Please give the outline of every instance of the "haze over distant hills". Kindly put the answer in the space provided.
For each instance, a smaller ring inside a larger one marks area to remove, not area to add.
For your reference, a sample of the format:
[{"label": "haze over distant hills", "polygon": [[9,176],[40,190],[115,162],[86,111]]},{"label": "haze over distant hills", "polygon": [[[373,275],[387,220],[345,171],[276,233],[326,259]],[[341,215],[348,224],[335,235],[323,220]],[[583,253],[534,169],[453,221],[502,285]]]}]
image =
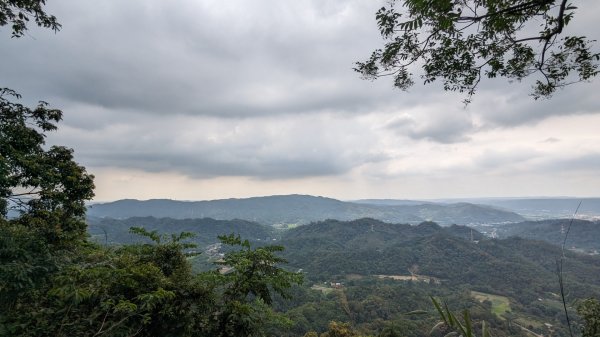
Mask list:
[{"label": "haze over distant hills", "polygon": [[495,237],[500,238],[507,238],[513,236],[544,241],[558,245],[565,243],[565,248],[591,252],[597,255],[600,250],[600,221],[575,220],[567,219],[547,219],[549,220],[531,221],[516,223],[506,224],[499,226],[495,226]]},{"label": "haze over distant hills", "polygon": [[486,205],[515,212],[531,219],[571,218],[581,201],[581,205],[577,213],[577,218],[594,219],[600,218],[600,198],[584,198],[566,197],[550,198],[537,197],[535,198],[485,198],[463,199],[456,199],[442,200],[446,202],[457,202],[459,201]]},{"label": "haze over distant hills", "polygon": [[396,205],[388,205],[347,202],[329,198],[304,195],[284,195],[238,199],[230,199],[206,201],[180,201],[160,199],[143,201],[127,199],[108,203],[91,205],[87,213],[89,217],[107,217],[120,219],[125,218],[151,216],[159,218],[166,217],[177,219],[208,217],[221,220],[242,219],[269,225],[288,224],[298,225],[327,219],[352,220],[366,217],[388,222],[416,224],[425,221],[434,221],[442,225],[459,224],[467,225],[472,224],[514,222],[525,221],[523,217],[516,213],[487,206],[468,203],[458,203],[442,204],[414,202]]},{"label": "haze over distant hills", "polygon": [[530,198],[466,198],[438,199],[422,201],[415,200],[393,199],[365,199],[353,201],[353,202],[363,204],[397,206],[398,205],[437,204],[468,203],[480,205],[487,205],[496,208],[506,210],[517,213],[531,220],[536,219],[545,219],[568,218],[572,216],[577,208],[578,205],[581,201],[581,206],[577,213],[577,218],[590,219],[600,219],[600,198],[553,197],[534,197]]}]

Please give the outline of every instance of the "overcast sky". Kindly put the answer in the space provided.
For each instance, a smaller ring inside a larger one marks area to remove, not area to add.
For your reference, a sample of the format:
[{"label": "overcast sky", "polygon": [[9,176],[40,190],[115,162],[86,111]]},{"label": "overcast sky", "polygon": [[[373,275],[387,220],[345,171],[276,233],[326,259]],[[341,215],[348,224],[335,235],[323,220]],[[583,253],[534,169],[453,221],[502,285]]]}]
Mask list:
[{"label": "overcast sky", "polygon": [[[384,0],[228,0],[127,0],[49,0],[47,10],[58,17],[64,28],[57,33],[32,28],[26,37],[11,40],[7,27],[0,29],[1,85],[18,90],[29,103],[43,99],[66,114],[59,130],[48,138],[48,142],[74,148],[77,160],[96,176],[96,200],[167,198],[193,200],[299,193],[346,199],[369,198],[429,198],[526,196],[600,196],[600,81],[573,86],[556,94],[552,100],[535,101],[528,96],[532,82],[510,83],[502,79],[484,83],[470,106],[464,108],[461,95],[443,92],[438,85],[413,87],[408,93],[395,90],[389,80],[363,81],[352,69],[354,62],[366,59],[382,43],[373,16]],[[594,39],[600,39],[596,13],[600,13],[600,3],[590,0],[578,3],[580,10],[568,28]]]}]

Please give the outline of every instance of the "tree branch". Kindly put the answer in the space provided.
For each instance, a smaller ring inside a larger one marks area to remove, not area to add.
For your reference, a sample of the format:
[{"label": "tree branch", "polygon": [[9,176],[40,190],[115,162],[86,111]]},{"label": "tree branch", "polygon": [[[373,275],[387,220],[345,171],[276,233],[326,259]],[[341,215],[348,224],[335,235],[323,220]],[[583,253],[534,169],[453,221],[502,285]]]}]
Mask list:
[{"label": "tree branch", "polygon": [[472,16],[458,17],[457,21],[480,21],[487,18],[502,14],[508,14],[522,11],[537,7],[540,7],[549,4],[553,2],[552,0],[536,1],[535,0],[527,3],[515,5],[496,12],[488,13],[484,15],[478,16]]}]

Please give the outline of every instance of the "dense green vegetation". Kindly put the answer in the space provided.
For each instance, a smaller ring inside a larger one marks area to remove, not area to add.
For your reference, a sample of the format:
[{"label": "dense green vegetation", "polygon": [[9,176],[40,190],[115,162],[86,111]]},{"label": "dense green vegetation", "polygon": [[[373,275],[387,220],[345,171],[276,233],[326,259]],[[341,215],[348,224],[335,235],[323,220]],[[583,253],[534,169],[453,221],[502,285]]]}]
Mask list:
[{"label": "dense green vegetation", "polygon": [[[341,282],[343,290],[335,289],[287,311],[298,323],[322,333],[327,327],[327,319],[315,320],[315,316],[339,319],[331,316],[330,311],[337,302],[339,315],[343,315],[342,302],[337,293],[344,291],[349,310],[344,321],[351,322],[362,332],[375,334],[394,324],[402,326],[402,333],[422,334],[435,318],[428,295],[436,295],[447,300],[454,309],[469,308],[476,321],[486,320],[496,335],[514,335],[520,331],[519,326],[544,334],[548,333],[547,323],[551,325],[555,335],[567,335],[565,317],[560,300],[556,272],[556,261],[562,254],[560,247],[544,242],[518,238],[499,240],[484,238],[476,231],[471,242],[471,229],[462,226],[441,227],[429,222],[416,226],[383,223],[369,218],[348,222],[330,220],[289,230],[283,237],[281,243],[287,248],[284,254],[292,266],[302,269],[309,285],[316,284],[328,287],[330,282]],[[568,252],[564,270],[567,275],[568,304],[573,312],[576,299],[600,296],[600,258]],[[491,301],[482,301],[473,295],[473,291],[486,294],[489,298],[501,298],[509,301],[510,311],[506,311],[507,307],[500,308]],[[404,317],[403,313],[419,309],[430,310],[430,317]],[[297,313],[307,307],[315,309],[315,313],[304,319]],[[395,280],[391,278],[380,279],[377,275],[400,276]],[[410,281],[411,273],[419,276]],[[358,292],[365,297],[355,297]],[[376,304],[368,303],[376,298]],[[312,298],[304,294],[303,299]],[[395,297],[394,292],[403,294]]]},{"label": "dense green vegetation", "polygon": [[[301,271],[305,277],[305,284],[291,288],[291,299],[275,298],[274,308],[289,324],[284,327],[267,323],[266,331],[271,335],[301,336],[308,331],[323,333],[329,329],[330,321],[349,322],[356,333],[377,335],[395,331],[404,335],[421,336],[428,333],[439,318],[433,309],[429,296],[434,295],[448,302],[453,310],[469,309],[474,322],[486,321],[494,336],[517,335],[523,331],[519,326],[544,334],[549,332],[548,323],[556,334],[565,335],[567,327],[559,296],[555,270],[557,258],[562,254],[560,247],[540,241],[517,238],[499,240],[487,239],[478,232],[463,226],[444,227],[428,222],[416,225],[386,223],[371,219],[363,219],[348,222],[332,220],[301,226],[278,233],[271,232],[286,249],[281,255],[289,260],[292,269]],[[569,306],[574,317],[575,300],[600,295],[600,261],[597,257],[567,252],[566,274]],[[195,229],[199,237],[203,237],[200,245],[210,245],[218,241],[212,236],[220,229],[230,229],[231,222],[206,219],[198,220],[148,219],[148,228],[174,231]],[[245,233],[255,238],[269,228],[252,223],[239,221],[233,224],[248,227]],[[144,222],[145,217],[120,220],[103,219],[105,225],[114,224],[123,228]],[[429,311],[427,315],[405,315],[414,310]],[[119,237],[115,231],[113,243],[118,243]],[[341,286],[331,286],[332,281]]]},{"label": "dense green vegetation", "polygon": [[[56,251],[41,237],[33,237],[32,233],[21,227],[16,227],[12,221],[2,222],[2,270],[0,282],[0,335],[17,336],[126,336],[134,334],[141,336],[245,336],[260,334],[267,322],[273,324],[278,320],[269,307],[273,292],[285,296],[285,289],[301,282],[301,276],[282,270],[277,266],[284,261],[274,254],[283,248],[276,246],[267,246],[253,249],[249,243],[234,236],[220,238],[223,243],[238,247],[225,255],[222,263],[233,269],[224,275],[216,270],[197,274],[193,272],[184,250],[194,246],[183,242],[189,235],[185,234],[162,237],[155,232],[148,232],[142,229],[135,231],[152,239],[153,244],[138,244],[115,247],[102,247],[86,242],[67,251]],[[25,262],[17,259],[30,258]]]},{"label": "dense green vegetation", "polygon": [[486,301],[491,302],[492,308],[491,307],[492,312],[499,317],[501,317],[508,312],[510,312],[510,302],[508,298],[504,296],[501,296],[479,292],[473,291],[471,293],[473,297],[481,302]]},{"label": "dense green vegetation", "polygon": [[584,320],[584,324],[582,324],[581,328],[583,337],[589,337],[596,336],[600,335],[600,302],[595,299],[587,299],[579,304],[578,308],[578,312]]}]

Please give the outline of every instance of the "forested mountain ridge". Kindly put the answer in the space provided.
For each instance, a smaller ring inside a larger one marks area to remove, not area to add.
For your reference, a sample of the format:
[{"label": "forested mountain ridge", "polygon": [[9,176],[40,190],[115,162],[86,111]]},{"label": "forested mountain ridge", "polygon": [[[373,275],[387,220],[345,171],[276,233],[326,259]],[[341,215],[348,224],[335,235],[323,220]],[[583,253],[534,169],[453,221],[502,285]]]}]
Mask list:
[{"label": "forested mountain ridge", "polygon": [[[128,226],[140,226],[163,233],[186,231],[196,232],[201,248],[216,242],[216,235],[239,231],[252,240],[271,240],[277,236],[277,243],[285,247],[282,257],[288,259],[290,270],[303,272],[306,282],[302,287],[294,290],[292,302],[281,300],[275,304],[279,311],[295,323],[290,331],[272,326],[271,335],[301,336],[309,330],[323,331],[330,320],[349,321],[369,334],[391,324],[402,324],[400,330],[418,336],[434,324],[431,320],[401,318],[404,312],[419,309],[430,310],[428,296],[435,295],[450,301],[457,308],[469,308],[476,319],[484,319],[495,327],[498,336],[517,336],[520,332],[507,327],[505,322],[493,314],[488,304],[481,304],[472,296],[472,290],[503,298],[510,303],[511,317],[521,324],[532,321],[538,332],[543,332],[543,323],[552,323],[560,330],[565,326],[558,296],[559,291],[555,273],[556,261],[562,254],[560,247],[541,241],[514,237],[506,239],[489,239],[467,226],[441,226],[432,222],[424,222],[418,225],[388,223],[368,218],[350,221],[328,220],[281,231],[252,222],[240,220],[229,221],[209,219],[178,219],[139,217],[120,220],[96,218],[90,228],[96,241],[102,242],[103,231],[94,230],[94,226],[102,226],[109,231],[109,243],[132,239],[127,232]],[[565,273],[568,277],[567,288],[569,301],[600,295],[600,257],[566,252]],[[201,268],[210,268],[211,263],[204,252],[192,263],[200,263]],[[330,292],[329,282],[339,282],[343,285],[341,289]],[[413,272],[421,282],[406,281]]]},{"label": "forested mountain ridge", "polygon": [[[421,274],[441,279],[447,284],[456,286],[469,285],[481,290],[513,297],[526,304],[557,291],[555,281],[556,261],[562,254],[560,247],[545,242],[519,238],[499,239],[484,239],[480,233],[474,231],[471,238],[471,229],[462,226],[442,227],[428,222],[417,226],[384,223],[373,219],[361,219],[352,222],[328,221],[308,225],[289,230],[280,243],[286,247],[285,256],[291,264],[306,271],[307,277],[316,280],[335,278],[342,279],[351,274],[368,275],[410,275],[409,268],[416,266]],[[569,283],[571,294],[584,295],[600,294],[600,258],[567,252],[568,263],[564,267],[569,274]]]},{"label": "forested mountain ridge", "polygon": [[180,201],[160,199],[143,201],[127,199],[108,203],[91,205],[88,209],[88,216],[95,217],[127,218],[131,217],[150,216],[159,218],[168,217],[178,219],[208,217],[221,220],[243,219],[269,225],[297,225],[329,219],[352,220],[367,217],[389,222],[399,222],[416,224],[425,221],[435,221],[443,225],[456,224],[514,222],[525,221],[523,217],[515,213],[485,206],[466,203],[446,204],[435,204],[427,203],[411,205],[375,205],[352,203],[329,198],[303,195],[284,195],[280,196],[257,197],[242,199],[230,199],[206,201]]},{"label": "forested mountain ridge", "polygon": [[[415,225],[386,223],[372,219],[361,219],[349,222],[330,220],[297,227],[285,232],[280,243],[286,247],[284,254],[291,266],[301,269],[310,285],[324,292],[324,298],[305,292],[294,306],[285,306],[286,315],[297,322],[294,331],[304,331],[308,328],[322,330],[328,319],[350,321],[366,331],[372,331],[377,326],[394,326],[406,335],[419,336],[427,334],[428,329],[403,314],[413,310],[430,310],[429,296],[438,296],[459,308],[468,308],[478,320],[484,319],[494,327],[496,336],[518,336],[525,333],[519,326],[526,327],[542,335],[567,336],[568,332],[560,296],[555,265],[563,253],[560,247],[543,241],[513,237],[506,239],[489,239],[468,227],[458,226],[443,227],[430,222]],[[564,265],[567,306],[576,307],[576,300],[600,296],[600,257],[566,251]],[[331,282],[342,285],[338,291],[329,287]]]},{"label": "forested mountain ridge", "polygon": [[[193,241],[203,247],[216,243],[219,235],[237,233],[252,241],[270,242],[274,239],[286,248],[284,255],[290,262],[292,267],[303,269],[311,280],[343,279],[349,274],[372,275],[409,275],[409,268],[417,266],[420,273],[444,280],[447,284],[458,286],[468,284],[477,288],[529,301],[534,300],[549,292],[556,292],[555,284],[547,281],[555,278],[556,261],[562,254],[559,246],[530,238],[511,237],[504,239],[489,239],[477,231],[465,226],[452,225],[444,227],[432,222],[424,222],[418,225],[388,223],[367,218],[350,221],[329,220],[301,226],[281,232],[275,232],[272,227],[245,220],[179,219],[144,217],[136,217],[127,219],[93,218],[88,219],[90,233],[96,242],[112,244],[140,242],[140,237],[129,233],[129,228],[137,226],[164,234],[190,232],[197,234]],[[584,295],[586,286],[592,292],[600,294],[600,258],[567,252],[568,262],[566,269],[570,274],[570,284],[574,293]],[[574,221],[569,238],[578,238],[581,224],[586,228],[594,225],[584,221]],[[561,221],[531,222],[543,231],[546,225],[557,226]],[[527,223],[519,225],[502,225],[525,229]],[[529,284],[524,289],[520,284]]]}]

